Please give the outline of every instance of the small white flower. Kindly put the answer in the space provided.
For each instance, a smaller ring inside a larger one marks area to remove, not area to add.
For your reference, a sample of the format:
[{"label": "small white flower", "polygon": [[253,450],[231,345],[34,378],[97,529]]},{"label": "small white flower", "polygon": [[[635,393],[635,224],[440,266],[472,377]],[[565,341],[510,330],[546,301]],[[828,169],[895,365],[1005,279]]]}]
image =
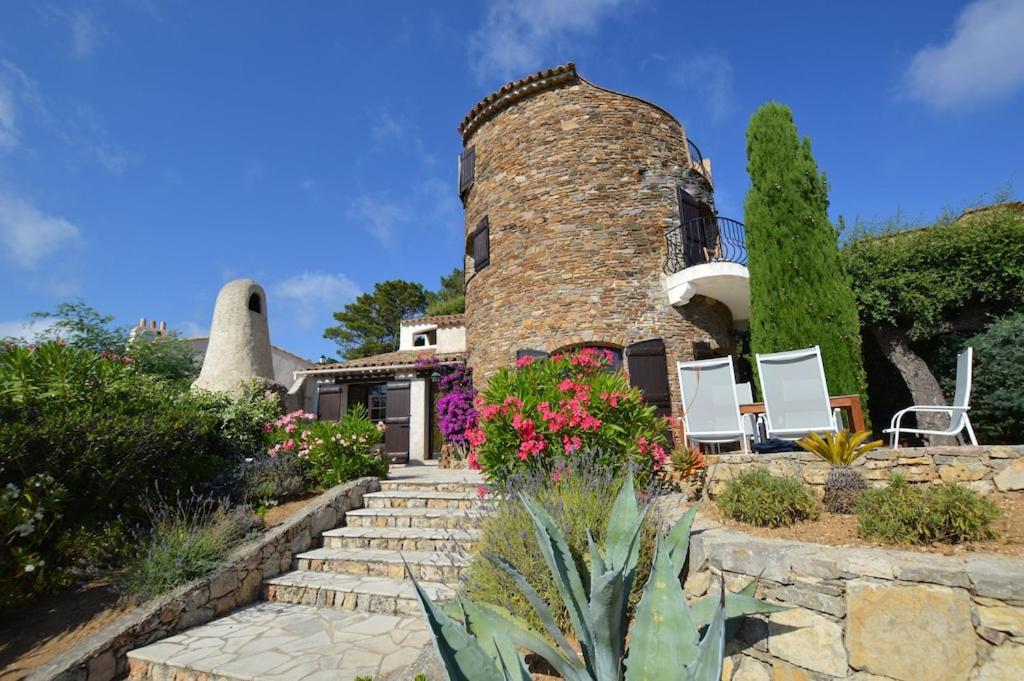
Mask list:
[{"label": "small white flower", "polygon": [[35,571],[36,567],[34,564],[27,564],[24,569],[26,573],[30,573]]}]

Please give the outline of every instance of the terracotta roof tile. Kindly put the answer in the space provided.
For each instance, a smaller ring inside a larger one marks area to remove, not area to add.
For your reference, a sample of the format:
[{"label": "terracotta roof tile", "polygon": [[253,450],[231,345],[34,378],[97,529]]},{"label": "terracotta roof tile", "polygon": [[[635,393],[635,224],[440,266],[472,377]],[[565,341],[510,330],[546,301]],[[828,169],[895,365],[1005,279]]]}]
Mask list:
[{"label": "terracotta roof tile", "polygon": [[459,131],[462,135],[465,142],[475,129],[491,116],[515,102],[528,96],[573,80],[577,77],[575,63],[569,63],[550,69],[536,72],[516,81],[509,82],[477,103],[464,118],[459,127]]},{"label": "terracotta roof tile", "polygon": [[402,324],[410,325],[411,324],[435,324],[438,326],[459,326],[464,325],[464,314],[450,314],[448,315],[439,315],[415,317],[402,320]]},{"label": "terracotta roof tile", "polygon": [[386,367],[415,367],[418,360],[422,358],[434,357],[441,362],[451,362],[460,360],[464,358],[464,353],[436,353],[434,350],[408,350],[384,353],[333,364],[317,365],[297,373],[329,373],[363,369],[368,370]]}]

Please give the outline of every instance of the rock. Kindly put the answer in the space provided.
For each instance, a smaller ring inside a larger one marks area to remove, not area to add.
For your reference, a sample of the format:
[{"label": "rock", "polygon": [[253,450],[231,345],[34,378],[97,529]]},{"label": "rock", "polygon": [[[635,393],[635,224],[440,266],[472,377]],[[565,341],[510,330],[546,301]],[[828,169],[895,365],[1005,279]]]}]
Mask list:
[{"label": "rock", "polygon": [[995,487],[992,481],[988,480],[978,480],[967,483],[967,487],[981,496],[987,496],[991,494],[995,491]]},{"label": "rock", "polygon": [[712,580],[712,573],[706,569],[688,576],[685,581],[684,588],[686,595],[694,598],[702,596],[707,592]]},{"label": "rock", "polygon": [[89,660],[87,667],[89,681],[109,681],[116,677],[116,659],[112,651],[107,651]]},{"label": "rock", "polygon": [[1001,471],[994,477],[995,486],[1001,491],[1014,491],[1024,489],[1024,459],[1017,459]]},{"label": "rock", "polygon": [[721,681],[731,681],[733,674],[735,664],[731,656],[723,657],[723,664],[721,676]]},{"label": "rock", "polygon": [[899,465],[933,465],[933,459],[929,456],[918,456],[916,457],[900,457],[897,461]]},{"label": "rock", "polygon": [[795,608],[790,610],[771,614],[769,621],[769,652],[774,656],[808,669],[840,677],[846,676],[848,667],[846,650],[843,644],[843,632],[842,625],[824,616],[802,608]]},{"label": "rock", "polygon": [[1010,637],[1004,632],[984,626],[978,626],[976,629],[978,635],[986,641],[997,646],[1001,645],[1007,641]]},{"label": "rock", "polygon": [[892,681],[889,677],[885,677],[872,674],[865,672],[857,672],[847,678],[846,681]]},{"label": "rock", "polygon": [[1008,643],[994,649],[989,659],[980,667],[976,676],[976,681],[1020,681],[1024,667],[1024,646]]},{"label": "rock", "polygon": [[935,586],[897,586],[859,580],[850,581],[847,587],[847,627],[846,642],[850,655],[850,664],[856,669],[893,678],[902,681],[961,681],[967,678],[976,661],[976,636],[972,622],[970,600],[964,590]]},{"label": "rock", "polygon": [[817,591],[810,585],[798,583],[793,585],[780,587],[766,590],[765,594],[767,598],[803,607],[812,610],[829,614],[841,618],[845,613],[845,605],[843,599],[839,596],[825,594]]},{"label": "rock", "polygon": [[993,598],[1004,600],[1024,601],[1024,562],[1017,559],[980,554],[966,556],[965,562],[976,596]]},{"label": "rock", "polygon": [[805,671],[797,667],[778,660],[773,660],[771,671],[771,681],[814,681],[810,675]]},{"label": "rock", "polygon": [[981,463],[958,463],[953,465],[946,465],[940,466],[938,470],[940,479],[945,482],[975,481],[980,480],[985,477],[989,469]]},{"label": "rock", "polygon": [[1014,607],[1004,605],[990,606],[979,605],[977,609],[980,625],[1005,632],[1011,635],[1019,637],[1024,636],[1024,608]]},{"label": "rock", "polygon": [[771,681],[771,677],[768,666],[754,658],[743,656],[737,665],[732,677],[732,681]]}]

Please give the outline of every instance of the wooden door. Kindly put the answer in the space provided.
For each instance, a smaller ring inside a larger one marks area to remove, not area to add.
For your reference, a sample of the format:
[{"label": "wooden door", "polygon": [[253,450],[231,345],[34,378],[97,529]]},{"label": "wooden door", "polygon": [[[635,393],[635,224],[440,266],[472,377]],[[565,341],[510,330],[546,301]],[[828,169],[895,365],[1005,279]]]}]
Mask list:
[{"label": "wooden door", "polygon": [[341,416],[341,386],[336,384],[320,384],[318,388],[317,417],[320,420],[329,420],[338,421]]},{"label": "wooden door", "polygon": [[640,389],[646,402],[654,406],[658,416],[671,416],[671,399],[665,346],[663,340],[659,338],[637,342],[626,347],[626,355],[630,384]]},{"label": "wooden door", "polygon": [[385,431],[385,450],[393,462],[408,462],[409,458],[410,438],[410,382],[391,382],[387,384]]}]

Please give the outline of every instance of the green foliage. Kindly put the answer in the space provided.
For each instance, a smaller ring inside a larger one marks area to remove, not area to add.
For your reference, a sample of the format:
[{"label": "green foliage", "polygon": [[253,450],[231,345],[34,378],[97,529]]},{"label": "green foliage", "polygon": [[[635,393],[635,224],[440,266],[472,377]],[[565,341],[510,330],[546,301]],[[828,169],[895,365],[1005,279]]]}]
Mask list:
[{"label": "green foliage", "polygon": [[820,507],[812,492],[797,479],[786,476],[773,476],[766,468],[758,467],[743,472],[727,482],[715,501],[726,516],[751,525],[766,527],[788,526],[803,520],[817,518],[820,513]]},{"label": "green foliage", "polygon": [[636,579],[640,555],[640,539],[647,509],[639,509],[630,475],[614,501],[603,546],[589,539],[590,569],[578,565],[557,522],[536,499],[526,495],[521,501],[532,521],[536,541],[572,626],[569,633],[580,645],[582,660],[556,623],[548,605],[517,569],[498,556],[489,557],[495,567],[507,573],[523,596],[530,602],[543,626],[544,634],[501,607],[460,598],[448,614],[432,603],[419,586],[415,586],[440,657],[452,681],[528,681],[532,678],[518,649],[524,649],[544,659],[566,681],[639,681],[643,679],[690,679],[696,681],[718,681],[722,673],[726,619],[750,614],[776,612],[785,608],[756,600],[750,594],[757,580],[738,594],[722,592],[704,597],[688,607],[678,576],[687,557],[690,531],[697,507],[692,508],[667,534],[658,537],[653,566],[631,627],[628,618],[628,596]]},{"label": "green foliage", "polygon": [[983,332],[968,340],[966,345],[973,347],[976,367],[974,373],[970,416],[976,432],[983,442],[1004,443],[1024,443],[1024,312],[1019,312],[992,324]]},{"label": "green foliage", "polygon": [[796,444],[802,448],[834,466],[848,466],[871,450],[882,447],[884,443],[880,440],[865,442],[872,433],[866,429],[855,434],[851,434],[849,430],[845,429],[837,433],[827,433],[824,439],[817,433],[812,432],[808,437],[797,440]]},{"label": "green foliage", "polygon": [[128,340],[129,332],[123,327],[112,327],[113,316],[103,315],[83,301],[60,303],[52,312],[35,312],[30,316],[35,320],[43,320],[47,326],[36,337],[35,342],[42,343],[58,339],[68,344],[78,348],[117,353],[123,352]]},{"label": "green foliage", "polygon": [[878,234],[861,232],[849,240],[843,248],[843,256],[850,275],[862,322],[867,326],[889,326],[905,329],[910,341],[925,341],[965,325],[976,329],[990,317],[1007,313],[1024,303],[1024,205],[1004,204],[973,212],[952,223],[941,223],[928,228]]},{"label": "green foliage", "polygon": [[169,379],[190,383],[198,377],[200,366],[192,346],[189,342],[172,333],[150,339],[137,339],[128,346],[127,354],[131,356],[140,371],[160,376]]},{"label": "green foliage", "polygon": [[808,138],[799,138],[790,109],[776,102],[763,105],[752,117],[747,133],[747,168],[752,183],[745,200],[744,215],[751,285],[751,348],[754,353],[769,353],[820,345],[828,387],[833,394],[865,394],[865,377],[861,359],[860,326],[853,294],[838,249],[836,234],[828,218],[828,183],[824,174],[818,171]]},{"label": "green foliage", "polygon": [[[531,481],[516,480],[484,518],[479,541],[465,576],[465,591],[474,601],[503,607],[535,627],[543,626],[526,597],[515,589],[515,583],[507,573],[495,569],[485,555],[500,557],[514,567],[550,606],[557,625],[564,630],[571,624],[567,611],[560,602],[553,577],[545,568],[544,559],[536,542],[532,520],[526,508],[511,494],[513,486],[518,493],[530,493],[551,516],[562,530],[574,559],[580,566],[589,562],[588,531],[597,543],[604,543],[609,529],[608,500],[616,498],[623,485],[624,478],[582,459],[571,473],[566,473],[558,483],[546,477]],[[654,550],[655,530],[653,520],[646,520],[640,536],[640,553],[639,574],[630,597],[631,607],[638,602]]]},{"label": "green foliage", "polygon": [[391,280],[377,283],[372,293],[363,293],[341,311],[333,315],[338,324],[325,330],[324,337],[337,343],[345,359],[353,359],[397,350],[399,346],[400,322],[404,318],[423,313],[427,304],[427,293],[421,284],[399,280]]},{"label": "green foliage", "polygon": [[459,314],[464,312],[465,305],[464,290],[464,271],[460,268],[454,268],[451,274],[441,277],[441,284],[439,290],[427,292],[427,300],[426,315],[440,315]]},{"label": "green foliage", "polygon": [[25,479],[21,485],[10,483],[0,490],[0,608],[16,604],[32,594],[49,590],[64,583],[66,577],[47,562],[48,545],[55,541],[54,527],[65,510],[66,490],[48,474],[36,474]]},{"label": "green foliage", "polygon": [[586,348],[569,354],[557,355],[542,361],[520,361],[518,367],[501,369],[489,381],[478,416],[478,427],[466,432],[473,449],[467,460],[470,467],[480,467],[489,482],[503,482],[523,473],[541,472],[556,475],[578,452],[595,452],[604,467],[613,471],[631,467],[644,484],[668,458],[664,445],[668,428],[665,420],[655,415],[654,408],[644,403],[640,391],[630,386],[624,373],[609,371],[610,359],[598,349]]},{"label": "green foliage", "polygon": [[154,511],[149,534],[145,537],[135,558],[129,562],[119,580],[124,591],[140,600],[151,598],[204,575],[213,570],[229,551],[257,527],[258,521],[249,509],[243,507],[231,508],[208,499],[191,499],[187,501],[161,506]]},{"label": "green foliage", "polygon": [[955,543],[993,539],[996,535],[992,525],[1001,513],[996,505],[969,489],[952,483],[914,486],[898,475],[894,475],[889,486],[863,491],[856,506],[859,523],[858,531],[862,536],[890,543],[925,544],[936,542]]}]

